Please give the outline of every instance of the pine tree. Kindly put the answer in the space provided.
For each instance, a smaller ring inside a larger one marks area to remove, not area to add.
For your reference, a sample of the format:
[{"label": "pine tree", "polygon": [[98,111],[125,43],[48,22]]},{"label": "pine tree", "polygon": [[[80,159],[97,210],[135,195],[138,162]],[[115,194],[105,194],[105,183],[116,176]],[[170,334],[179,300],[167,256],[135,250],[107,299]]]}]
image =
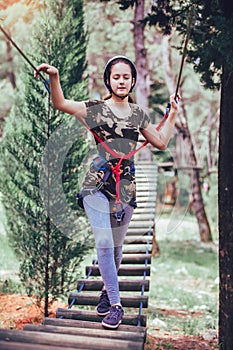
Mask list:
[{"label": "pine tree", "polygon": [[[31,67],[26,65],[21,80],[13,109],[7,121],[4,139],[1,146],[2,163],[1,188],[3,195],[3,203],[6,211],[8,230],[10,241],[20,261],[20,277],[26,288],[28,294],[36,295],[40,301],[43,297],[45,301],[45,316],[47,316],[50,302],[68,290],[70,285],[76,280],[78,273],[78,267],[84,256],[92,245],[90,241],[85,219],[77,207],[74,196],[78,189],[78,185],[82,171],[81,163],[88,150],[88,146],[83,129],[74,117],[65,115],[51,107],[49,94],[42,83],[34,79]],[[83,77],[86,67],[86,35],[84,29],[82,5],[82,0],[73,1],[52,1],[45,10],[31,44],[31,52],[30,59],[36,65],[42,62],[47,62],[59,69],[64,95],[69,98],[82,99],[86,97],[86,91],[87,81]]]}]

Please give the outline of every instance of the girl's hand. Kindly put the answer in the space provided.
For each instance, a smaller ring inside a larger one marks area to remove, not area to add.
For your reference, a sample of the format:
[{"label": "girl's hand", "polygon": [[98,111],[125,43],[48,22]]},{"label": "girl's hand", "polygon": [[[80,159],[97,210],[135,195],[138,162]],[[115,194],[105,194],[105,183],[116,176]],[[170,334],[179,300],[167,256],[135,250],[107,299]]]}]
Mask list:
[{"label": "girl's hand", "polygon": [[170,106],[171,104],[170,111],[172,110],[177,111],[178,111],[178,103],[181,99],[181,97],[179,93],[178,93],[176,97],[176,101],[175,98],[175,94],[172,94],[170,97]]},{"label": "girl's hand", "polygon": [[38,78],[38,72],[43,72],[49,75],[49,76],[52,75],[58,75],[58,69],[48,64],[44,63],[40,65],[36,68],[36,71],[34,71],[34,77],[37,78]]}]

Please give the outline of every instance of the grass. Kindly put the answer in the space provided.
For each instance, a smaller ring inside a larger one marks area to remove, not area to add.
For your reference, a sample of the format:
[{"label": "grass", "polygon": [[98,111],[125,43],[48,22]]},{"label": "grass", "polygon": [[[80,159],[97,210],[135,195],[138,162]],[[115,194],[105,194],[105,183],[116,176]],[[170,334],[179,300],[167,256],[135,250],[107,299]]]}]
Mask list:
[{"label": "grass", "polygon": [[[148,333],[154,335],[164,333],[179,335],[205,335],[216,331],[217,323],[218,275],[217,244],[204,244],[200,242],[198,229],[195,218],[188,214],[184,215],[179,221],[179,214],[176,218],[176,224],[172,225],[173,219],[167,214],[159,217],[156,223],[156,233],[160,251],[160,257],[153,257],[151,269],[152,273],[150,285],[149,303],[149,307],[147,311],[148,319]],[[21,293],[23,289],[18,280],[17,275],[19,264],[9,244],[4,228],[4,217],[2,208],[0,206],[0,237],[1,241],[0,250],[0,293],[15,292]],[[91,256],[84,263],[89,264],[91,260]],[[172,231],[171,227],[176,227]]]},{"label": "grass", "polygon": [[156,226],[157,230],[157,239],[160,250],[160,257],[152,259],[152,273],[149,300],[149,332],[155,333],[158,332],[183,335],[205,335],[216,331],[217,325],[218,283],[218,270],[217,247],[216,243],[212,243],[204,244],[200,242],[197,224],[195,217],[187,216],[177,228],[172,233],[168,233],[166,228],[169,224],[170,219],[168,215],[160,217]]},{"label": "grass", "polygon": [[0,242],[1,240],[0,249],[0,292],[4,293],[7,292],[19,292],[22,290],[20,282],[18,276],[19,267],[19,263],[13,251],[9,245],[8,238],[5,231],[5,220],[3,208],[0,201]]},{"label": "grass", "polygon": [[0,237],[1,241],[0,250],[0,276],[8,277],[13,275],[17,275],[19,265],[17,259],[14,254],[11,248],[10,249],[8,238],[6,234],[5,229],[4,223],[5,221],[3,209],[1,203],[0,204]]}]

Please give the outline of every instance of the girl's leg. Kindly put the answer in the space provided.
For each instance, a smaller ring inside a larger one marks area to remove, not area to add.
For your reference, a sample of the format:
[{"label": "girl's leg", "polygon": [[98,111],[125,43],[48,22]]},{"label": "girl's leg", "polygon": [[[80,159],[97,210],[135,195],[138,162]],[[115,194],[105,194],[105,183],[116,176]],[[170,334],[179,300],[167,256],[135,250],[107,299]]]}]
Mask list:
[{"label": "girl's leg", "polygon": [[117,271],[114,258],[114,244],[110,219],[110,209],[108,200],[101,192],[97,192],[97,193],[93,195],[89,195],[84,198],[84,207],[88,217],[94,234],[96,245],[98,263],[101,275],[108,294],[109,299],[111,305],[120,303],[120,298]]},{"label": "girl's leg", "polygon": [[[122,258],[122,247],[125,236],[127,232],[128,226],[129,223],[132,216],[133,210],[131,207],[127,207],[126,209],[125,207],[125,216],[120,226],[117,224],[115,219],[111,216],[110,220],[111,222],[113,234],[114,244],[114,256],[116,269],[118,272]],[[117,328],[122,321],[123,315],[124,315],[124,311],[121,306],[122,305],[115,305],[110,307],[109,313],[102,321],[103,326],[108,328],[113,329]]]},{"label": "girl's leg", "polygon": [[128,227],[132,217],[134,208],[128,205],[127,205],[124,210],[125,210],[125,215],[122,223],[120,226],[117,224],[115,219],[111,216],[110,220],[113,234],[114,248],[114,257],[117,271],[118,271],[121,263],[122,257],[122,248],[125,237],[127,233]]}]

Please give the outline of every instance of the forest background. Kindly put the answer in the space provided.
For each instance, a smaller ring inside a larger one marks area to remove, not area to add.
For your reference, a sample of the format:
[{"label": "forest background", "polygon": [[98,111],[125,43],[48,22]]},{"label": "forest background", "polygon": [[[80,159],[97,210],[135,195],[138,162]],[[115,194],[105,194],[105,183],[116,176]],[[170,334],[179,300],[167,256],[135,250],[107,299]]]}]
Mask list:
[{"label": "forest background", "polygon": [[[185,118],[190,131],[196,159],[195,166],[201,170],[200,177],[205,205],[214,240],[217,236],[217,175],[218,137],[220,94],[217,90],[212,91],[204,88],[204,84],[200,82],[200,75],[195,73],[191,64],[185,64],[181,82],[182,104],[181,118]],[[86,55],[87,66],[83,77],[88,77],[88,93],[90,98],[102,98],[106,93],[102,78],[102,73],[107,60],[114,55],[123,54],[135,61],[135,48],[133,32],[134,9],[130,7],[126,11],[122,11],[117,2],[84,1],[85,25],[87,32],[88,39]],[[144,42],[146,53],[146,80],[147,98],[141,104],[147,107],[153,123],[158,123],[163,116],[169,95],[174,89],[174,83],[177,79],[181,61],[182,39],[177,32],[173,31],[170,35],[164,36],[161,31],[153,27],[146,26],[144,30]],[[7,1],[3,7],[8,8],[8,12],[6,24],[15,40],[22,49],[30,52],[30,38],[27,30],[33,30],[34,26],[40,15],[40,11],[43,7],[43,1],[32,2],[22,1]],[[0,131],[2,136],[5,119],[15,102],[13,97],[17,79],[20,80],[20,72],[24,63],[17,51],[7,44],[2,36],[1,44],[1,78]],[[167,160],[178,161],[180,167],[190,165],[188,159],[189,155],[184,146],[176,137],[176,144],[170,143],[168,151],[162,156],[161,161]],[[180,186],[179,197],[180,203],[187,208],[191,199],[190,177],[186,178],[185,171],[179,170],[180,180],[177,186]],[[151,7],[151,1],[145,1],[145,13],[149,12]],[[164,184],[158,188],[161,192],[165,191]]]},{"label": "forest background", "polygon": [[[200,81],[200,77],[194,72],[191,64],[185,64],[182,81],[182,103],[185,108],[185,117],[190,131],[196,157],[196,167],[200,173],[200,181],[205,208],[211,231],[212,238],[215,242],[218,236],[217,207],[217,165],[219,106],[219,92],[207,90]],[[84,1],[85,24],[88,35],[87,52],[86,50],[87,66],[82,79],[88,78],[88,96],[94,98],[102,98],[106,93],[103,83],[102,74],[106,61],[115,54],[125,54],[134,60],[135,52],[133,33],[133,25],[134,11],[131,7],[126,12],[119,9],[119,4],[112,2]],[[156,124],[162,117],[171,88],[171,81],[177,78],[181,57],[180,52],[183,45],[180,36],[175,32],[164,37],[160,31],[146,25],[145,30],[145,47],[147,55],[147,87],[149,91],[147,105],[152,121]],[[2,136],[4,136],[4,130],[11,127],[6,119],[14,104],[14,93],[17,83],[21,89],[20,76],[23,65],[22,58],[12,47],[7,46],[4,38],[0,41],[1,68],[0,72],[1,80],[0,112]],[[30,40],[29,35],[40,15],[44,2],[16,1],[8,1],[3,11],[7,8],[8,14],[6,21],[12,36],[23,50],[30,52]],[[182,225],[182,219],[188,210],[192,211],[190,174],[180,169],[178,173],[180,179],[177,185],[179,189],[179,195],[176,208],[179,215],[178,221]],[[164,155],[154,152],[159,162],[174,161],[174,157],[179,153],[179,159],[185,160],[188,155],[181,152],[186,150],[174,141]],[[165,191],[166,177],[171,177],[168,171],[167,176],[163,172],[160,178],[159,195]],[[152,3],[145,1],[145,11],[149,10]],[[179,140],[178,136],[175,140]]]}]

